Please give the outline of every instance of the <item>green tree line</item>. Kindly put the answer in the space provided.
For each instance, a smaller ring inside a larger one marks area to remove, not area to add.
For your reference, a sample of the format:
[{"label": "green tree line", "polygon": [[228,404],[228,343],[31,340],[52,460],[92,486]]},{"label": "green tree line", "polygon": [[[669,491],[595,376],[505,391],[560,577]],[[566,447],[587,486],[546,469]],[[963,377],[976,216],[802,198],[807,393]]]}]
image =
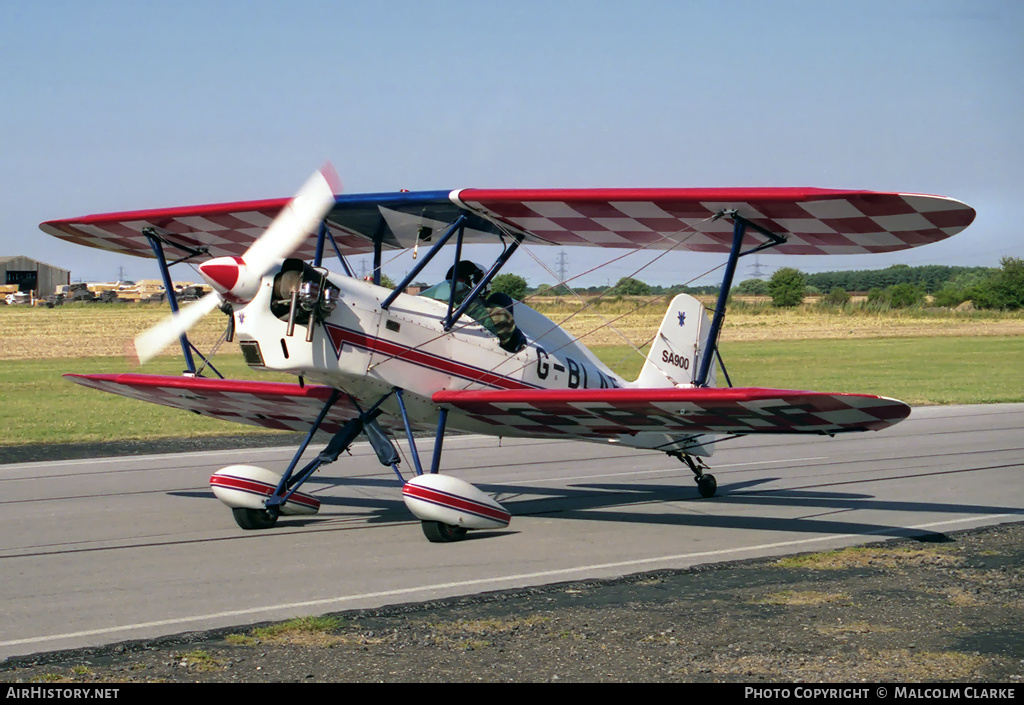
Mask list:
[{"label": "green tree line", "polygon": [[[1017,310],[1024,307],[1024,258],[1004,257],[999,268],[934,265],[919,266],[895,265],[879,270],[856,270],[805,274],[794,268],[778,269],[770,280],[748,279],[733,287],[730,294],[771,296],[775,306],[797,306],[808,295],[822,295],[822,304],[836,306],[847,305],[851,292],[867,295],[869,307],[897,308],[923,305],[930,295],[933,306],[954,307],[970,300],[976,308]],[[718,286],[653,285],[632,277],[623,277],[613,286],[574,287],[578,294],[590,296],[601,294],[610,297],[633,296],[673,296],[679,293],[695,295],[713,295],[718,293]],[[568,287],[551,284],[529,287],[523,277],[509,273],[494,278],[493,290],[506,292],[516,300],[533,296],[563,296],[571,294]]]},{"label": "green tree line", "polygon": [[838,287],[848,291],[866,292],[874,288],[884,289],[895,285],[904,284],[921,287],[926,294],[934,294],[951,282],[957,282],[962,285],[975,284],[992,276],[997,270],[993,268],[931,265],[913,267],[901,264],[897,264],[884,269],[825,272],[807,275],[807,284],[823,291],[829,291],[833,288]]},{"label": "green tree line", "polygon": [[[849,302],[849,291],[867,293],[867,306],[879,308],[903,308],[923,305],[930,294],[933,306],[954,307],[970,300],[975,308],[1015,310],[1024,307],[1024,258],[1003,257],[1000,268],[927,266],[913,267],[898,265],[882,270],[866,270],[805,275],[797,269],[785,268],[777,270],[769,281],[749,279],[734,287],[731,294],[770,295],[775,306],[798,306],[806,295],[823,294],[822,304],[840,306]],[[836,282],[847,282],[849,289]],[[937,278],[944,272],[946,279]],[[838,275],[853,275],[848,279]]]},{"label": "green tree line", "polygon": [[[771,296],[775,306],[797,306],[808,295],[822,295],[823,305],[841,306],[849,303],[851,291],[867,295],[869,306],[880,308],[899,308],[923,305],[930,295],[934,306],[955,307],[966,301],[971,301],[975,308],[1016,310],[1024,307],[1024,258],[1004,257],[999,268],[934,265],[919,266],[895,265],[879,270],[855,270],[805,274],[794,268],[778,269],[770,280],[748,279],[733,287],[730,294]],[[589,295],[604,293],[608,296],[643,296],[674,295],[680,293],[711,295],[718,293],[718,286],[654,286],[632,277],[624,277],[613,287],[588,287],[575,289],[578,293]],[[564,286],[542,285],[534,289],[523,289],[527,294],[550,295],[564,295],[570,293]]]}]

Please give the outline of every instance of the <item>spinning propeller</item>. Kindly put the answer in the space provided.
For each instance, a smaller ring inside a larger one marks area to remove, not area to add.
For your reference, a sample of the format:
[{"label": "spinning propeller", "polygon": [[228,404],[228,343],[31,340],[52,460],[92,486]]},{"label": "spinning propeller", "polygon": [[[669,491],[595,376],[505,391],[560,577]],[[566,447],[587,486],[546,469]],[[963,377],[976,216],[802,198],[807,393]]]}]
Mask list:
[{"label": "spinning propeller", "polygon": [[147,362],[189,330],[204,316],[225,303],[248,303],[258,291],[263,277],[299,247],[311,232],[315,232],[320,223],[335,203],[335,193],[340,191],[340,182],[333,167],[328,163],[312,176],[282,210],[262,236],[252,244],[242,257],[218,257],[203,263],[199,268],[201,274],[214,290],[197,301],[182,308],[135,338],[134,343],[135,352],[140,363]]}]

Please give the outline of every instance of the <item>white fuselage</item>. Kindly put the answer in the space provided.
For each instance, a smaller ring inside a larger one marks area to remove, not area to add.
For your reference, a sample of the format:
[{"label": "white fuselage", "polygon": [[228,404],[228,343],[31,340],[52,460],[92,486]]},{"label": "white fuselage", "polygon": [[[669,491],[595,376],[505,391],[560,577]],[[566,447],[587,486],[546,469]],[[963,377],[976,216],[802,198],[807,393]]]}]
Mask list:
[{"label": "white fuselage", "polygon": [[[340,301],[322,324],[315,324],[311,343],[307,341],[307,325],[295,325],[292,336],[287,335],[288,322],[270,313],[273,274],[267,275],[250,303],[235,311],[237,337],[240,343],[257,342],[263,363],[252,367],[289,373],[311,382],[332,386],[354,397],[362,405],[369,406],[396,387],[402,389],[412,424],[422,429],[435,427],[438,407],[430,399],[439,390],[518,389],[584,389],[634,386],[605,367],[591,352],[545,316],[518,302],[514,308],[515,321],[529,343],[520,352],[510,353],[500,347],[498,337],[464,314],[447,333],[443,326],[448,304],[421,296],[399,295],[386,311],[380,305],[392,290],[350,277],[330,274],[329,281],[341,290]],[[460,417],[457,428],[467,431],[486,431],[467,418]],[[383,409],[398,411],[390,400]]]}]

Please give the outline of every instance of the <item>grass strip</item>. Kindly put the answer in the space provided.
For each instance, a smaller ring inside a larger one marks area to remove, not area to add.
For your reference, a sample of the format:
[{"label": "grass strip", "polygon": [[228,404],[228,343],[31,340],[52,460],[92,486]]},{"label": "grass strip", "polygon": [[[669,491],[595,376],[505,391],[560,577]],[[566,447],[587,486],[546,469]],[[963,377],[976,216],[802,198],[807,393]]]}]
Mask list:
[{"label": "grass strip", "polygon": [[[981,404],[1024,401],[1024,336],[945,337],[751,341],[723,344],[723,356],[733,385],[832,392],[853,392],[898,398],[912,405]],[[595,353],[626,379],[635,379],[644,361],[627,346],[595,347]],[[725,378],[719,368],[718,385],[726,386]]]},{"label": "grass strip", "polygon": [[[913,405],[1024,402],[1024,336],[986,336],[835,340],[789,340],[727,343],[722,351],[734,385],[874,394],[899,398]],[[3,430],[0,446],[39,443],[60,443],[228,435],[243,433],[276,433],[265,429],[220,421],[81,387],[61,378],[63,372],[111,373],[132,371],[120,357],[0,361],[0,426]],[[624,346],[594,347],[594,353],[628,379],[635,379],[644,360]],[[236,354],[216,361],[221,372],[231,378],[293,381],[285,375],[252,372]],[[178,358],[163,357],[142,369],[149,374],[180,374],[182,366]],[[718,376],[720,386],[725,384],[724,376]]]}]

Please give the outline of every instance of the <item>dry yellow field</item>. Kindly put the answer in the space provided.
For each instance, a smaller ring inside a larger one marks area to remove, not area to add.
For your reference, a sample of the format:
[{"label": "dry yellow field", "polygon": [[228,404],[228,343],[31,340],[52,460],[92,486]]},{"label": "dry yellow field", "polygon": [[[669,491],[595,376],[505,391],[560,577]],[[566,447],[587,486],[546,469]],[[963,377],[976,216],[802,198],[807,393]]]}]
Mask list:
[{"label": "dry yellow field", "polygon": [[[933,311],[898,311],[881,314],[824,312],[814,308],[778,309],[767,307],[763,309],[740,308],[727,314],[721,338],[723,342],[855,338],[901,338],[943,336],[1008,336],[1024,334],[1024,316],[1017,314],[998,314],[975,312]],[[667,302],[659,300],[652,304],[638,309],[644,301],[610,302],[601,306],[597,313],[589,309],[581,312],[578,306],[572,308],[567,304],[533,303],[540,310],[590,346],[627,345],[627,340],[637,345],[649,342],[656,333],[664,315]]]},{"label": "dry yellow field", "polygon": [[[0,360],[45,359],[120,356],[125,354],[126,347],[135,336],[170,313],[169,306],[163,305],[114,304],[83,304],[49,309],[41,307],[0,307],[0,323],[3,333],[0,339]],[[226,316],[217,313],[206,316],[190,333],[190,340],[202,351],[208,351],[219,339],[226,327]],[[180,346],[168,347],[166,354],[181,354]],[[220,352],[237,351],[237,344],[226,345]]]},{"label": "dry yellow field", "polygon": [[[721,338],[723,342],[746,341],[811,339],[956,336],[1000,336],[1024,334],[1024,319],[985,319],[958,317],[929,318],[895,314],[872,316],[851,316],[812,314],[799,311],[780,311],[772,314],[754,315],[740,313],[727,315]],[[637,344],[649,342],[656,333],[663,313],[652,315],[631,315],[616,321],[611,326],[601,327],[604,322],[600,316],[593,314],[580,314],[566,321],[563,326],[590,346],[625,344],[623,336]]]},{"label": "dry yellow field", "polygon": [[[903,312],[874,315],[826,313],[805,309],[767,309],[757,314],[741,310],[728,314],[722,336],[723,342],[744,341],[853,338],[900,338],[942,336],[1011,336],[1024,334],[1024,316],[1010,314]],[[124,304],[89,304],[52,308],[0,307],[0,360],[43,359],[121,356],[132,338],[170,312],[167,306]],[[641,345],[653,339],[664,314],[664,301],[636,310],[636,301],[608,302],[598,312],[572,313],[579,310],[565,303],[530,302],[591,347],[628,344]],[[190,338],[203,352],[210,350],[224,332],[226,317],[216,313],[207,316],[190,334]],[[180,356],[180,347],[171,345],[164,354]],[[237,344],[225,344],[221,353],[237,351]]]}]

